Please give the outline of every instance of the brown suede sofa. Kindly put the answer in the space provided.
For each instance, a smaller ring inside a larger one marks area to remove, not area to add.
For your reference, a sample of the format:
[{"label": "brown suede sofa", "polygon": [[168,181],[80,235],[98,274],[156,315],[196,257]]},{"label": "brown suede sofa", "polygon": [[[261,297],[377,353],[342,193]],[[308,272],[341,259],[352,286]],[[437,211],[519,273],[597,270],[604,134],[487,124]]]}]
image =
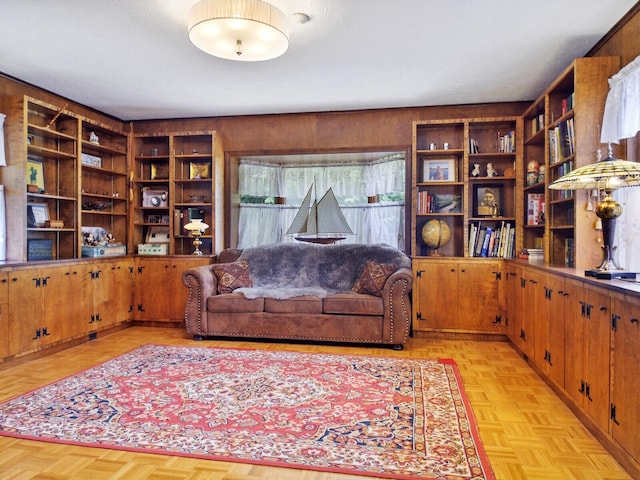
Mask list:
[{"label": "brown suede sofa", "polygon": [[183,272],[183,283],[189,290],[185,313],[186,331],[197,339],[208,337],[233,337],[389,345],[401,350],[409,335],[411,318],[411,304],[409,296],[412,286],[411,260],[402,252],[386,245],[347,244],[341,245],[320,245],[303,243],[262,246],[221,252],[218,263],[190,269]]}]

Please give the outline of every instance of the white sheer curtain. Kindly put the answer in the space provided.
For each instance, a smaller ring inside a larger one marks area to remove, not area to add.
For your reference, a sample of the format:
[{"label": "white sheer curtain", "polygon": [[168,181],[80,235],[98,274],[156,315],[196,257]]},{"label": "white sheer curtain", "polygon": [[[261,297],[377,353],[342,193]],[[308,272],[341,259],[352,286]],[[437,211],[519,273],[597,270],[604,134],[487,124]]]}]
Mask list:
[{"label": "white sheer curtain", "polygon": [[295,241],[292,236],[287,236],[286,232],[299,206],[311,185],[315,185],[319,196],[331,187],[354,234],[348,236],[342,243],[384,243],[404,249],[404,201],[367,204],[367,197],[396,192],[405,192],[405,155],[395,155],[372,162],[360,163],[322,163],[298,165],[282,164],[267,164],[254,161],[241,161],[239,168],[239,194],[257,197],[285,197],[287,205],[271,205],[260,203],[240,204],[239,217],[238,248],[274,243],[287,243]]},{"label": "white sheer curtain", "polygon": [[610,90],[606,100],[601,135],[601,143],[618,143],[620,139],[633,137],[640,129],[640,56],[622,68],[616,75],[609,79]]},{"label": "white sheer curtain", "polygon": [[[620,70],[617,74],[609,79],[610,90],[606,99],[601,136],[601,143],[617,143],[621,140],[636,136],[636,145],[639,139],[636,134],[640,129],[640,55]],[[623,214],[617,219],[616,229],[617,257],[619,265],[629,271],[640,272],[640,250],[637,245],[640,237],[640,187],[619,189],[614,195],[623,207]]]}]

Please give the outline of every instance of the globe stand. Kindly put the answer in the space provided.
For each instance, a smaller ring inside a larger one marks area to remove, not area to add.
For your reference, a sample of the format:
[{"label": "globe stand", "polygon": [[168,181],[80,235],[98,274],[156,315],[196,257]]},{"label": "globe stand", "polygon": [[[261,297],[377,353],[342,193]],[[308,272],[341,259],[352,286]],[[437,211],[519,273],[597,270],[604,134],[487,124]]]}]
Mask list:
[{"label": "globe stand", "polygon": [[451,238],[451,231],[449,225],[444,220],[438,219],[432,219],[425,224],[422,228],[421,235],[425,246],[433,251],[429,252],[428,250],[426,256],[435,257],[440,257],[445,256],[439,252],[440,248],[448,244]]}]

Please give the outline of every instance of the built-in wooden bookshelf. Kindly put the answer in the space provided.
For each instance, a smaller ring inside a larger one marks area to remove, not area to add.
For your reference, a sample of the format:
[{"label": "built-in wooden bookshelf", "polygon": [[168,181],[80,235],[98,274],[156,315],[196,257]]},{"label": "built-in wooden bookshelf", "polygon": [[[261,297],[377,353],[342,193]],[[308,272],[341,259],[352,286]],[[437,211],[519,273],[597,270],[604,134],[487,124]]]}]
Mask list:
[{"label": "built-in wooden bookshelf", "polygon": [[446,223],[451,233],[450,241],[437,250],[439,255],[458,257],[479,257],[512,258],[517,251],[521,227],[518,216],[520,197],[517,192],[521,186],[521,120],[518,116],[445,120],[418,121],[413,123],[412,198],[411,254],[415,256],[431,256],[436,252],[422,240],[422,229],[429,220],[438,219]]},{"label": "built-in wooden bookshelf", "polygon": [[[607,148],[599,143],[600,129],[606,96],[608,92],[608,79],[618,71],[620,64],[619,57],[592,57],[575,59],[565,70],[523,114],[525,138],[524,145],[524,175],[523,202],[526,207],[523,211],[523,246],[528,249],[542,247],[546,261],[554,265],[593,268],[602,261],[600,234],[595,228],[596,215],[586,210],[589,192],[552,190],[547,188],[550,183],[576,168],[596,161],[599,147],[605,153]],[[577,238],[580,249],[575,248]]]},{"label": "built-in wooden bookshelf", "polygon": [[216,232],[222,233],[222,202],[223,162],[222,147],[214,131],[160,134],[156,135],[134,134],[132,229],[133,246],[140,253],[172,254],[183,255],[193,253],[193,239],[183,227],[192,219],[199,219],[210,226],[202,237],[203,244],[200,248],[206,256],[222,247],[222,235],[216,240]]}]

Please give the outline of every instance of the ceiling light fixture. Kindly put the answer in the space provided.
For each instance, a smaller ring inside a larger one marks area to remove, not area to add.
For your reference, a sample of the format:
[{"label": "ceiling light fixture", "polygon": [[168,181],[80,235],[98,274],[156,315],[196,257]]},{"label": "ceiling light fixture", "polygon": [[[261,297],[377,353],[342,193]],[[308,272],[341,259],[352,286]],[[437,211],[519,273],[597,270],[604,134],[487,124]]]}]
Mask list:
[{"label": "ceiling light fixture", "polygon": [[190,8],[189,15],[188,29],[191,42],[206,53],[222,58],[241,61],[260,61],[272,59],[280,56],[289,48],[289,28],[286,16],[278,9],[270,4],[260,0],[201,0]]}]

